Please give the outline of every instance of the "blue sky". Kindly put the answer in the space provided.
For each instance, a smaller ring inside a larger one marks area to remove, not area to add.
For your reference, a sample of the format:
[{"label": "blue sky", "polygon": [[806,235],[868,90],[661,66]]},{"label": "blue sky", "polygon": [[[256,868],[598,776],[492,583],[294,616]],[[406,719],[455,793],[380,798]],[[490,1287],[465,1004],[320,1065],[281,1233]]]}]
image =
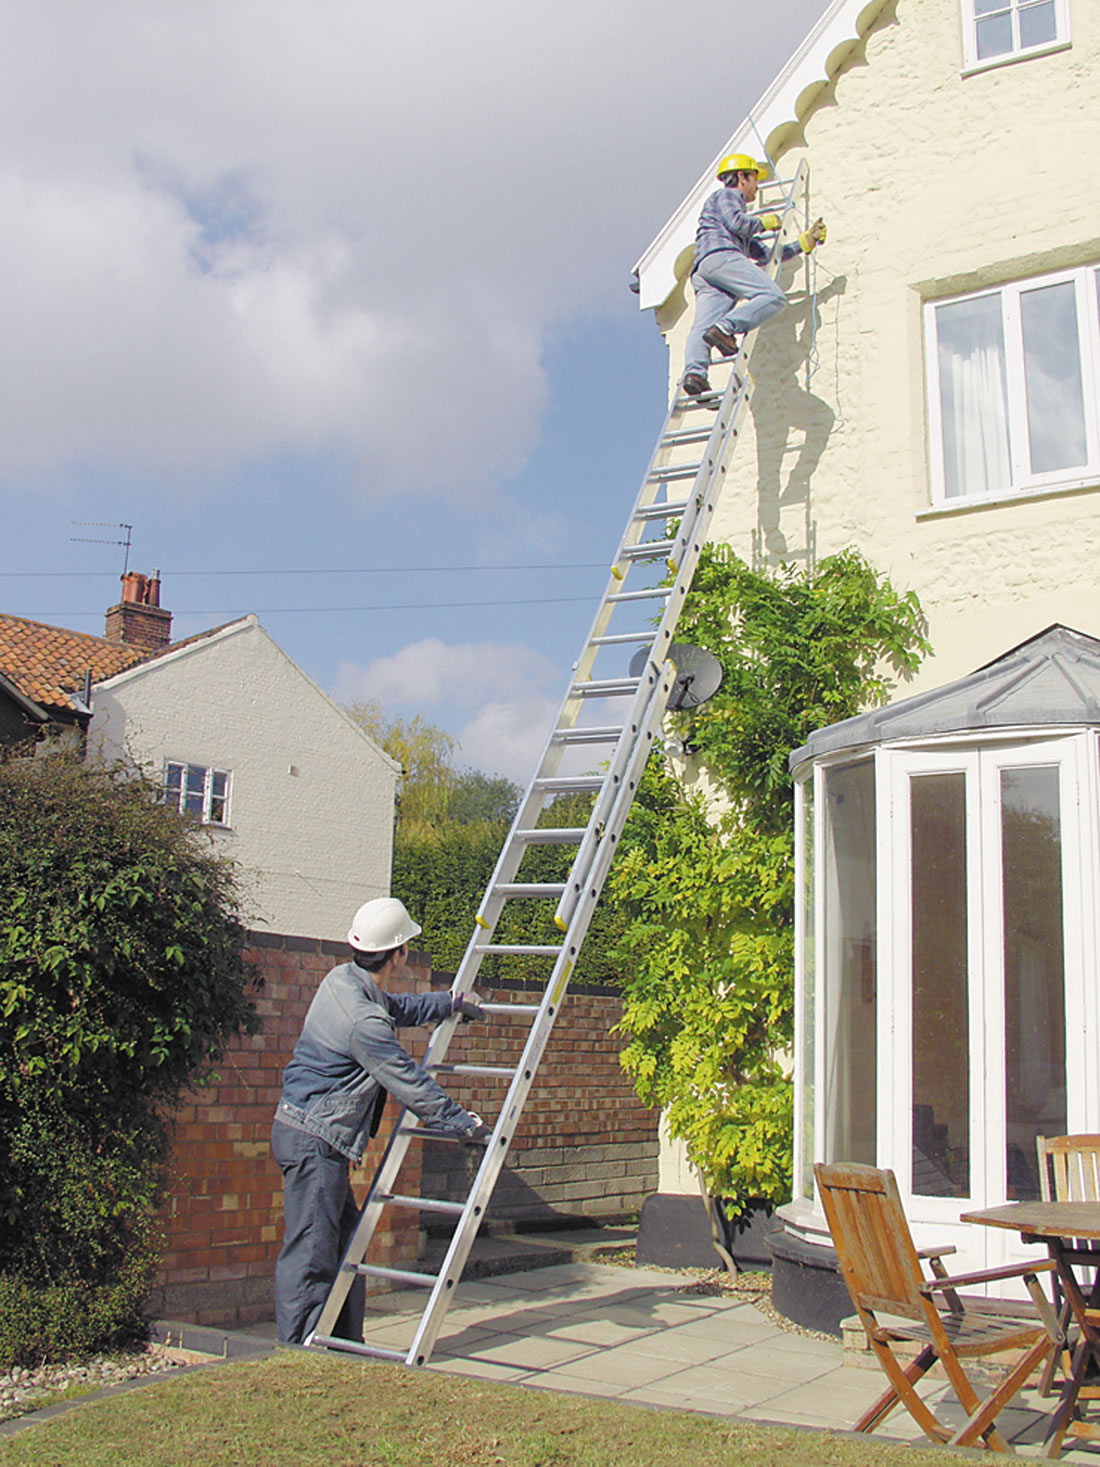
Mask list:
[{"label": "blue sky", "polygon": [[494,0],[403,9],[354,0],[222,0],[218,7],[150,7],[142,0],[46,0],[0,21],[0,186],[8,223],[0,248],[6,327],[0,378],[0,610],[96,633],[117,593],[123,548],[75,539],[118,539],[133,525],[132,570],[160,570],[177,637],[251,611],[318,685],[342,701],[375,696],[395,715],[422,713],[461,741],[457,761],[524,781],[565,685],[665,409],[666,359],[660,336],[627,287],[631,265],[824,8],[823,0],[778,0],[754,19],[751,55],[738,47],[735,5],[699,0],[677,25],[665,5],[562,1],[547,12]]}]

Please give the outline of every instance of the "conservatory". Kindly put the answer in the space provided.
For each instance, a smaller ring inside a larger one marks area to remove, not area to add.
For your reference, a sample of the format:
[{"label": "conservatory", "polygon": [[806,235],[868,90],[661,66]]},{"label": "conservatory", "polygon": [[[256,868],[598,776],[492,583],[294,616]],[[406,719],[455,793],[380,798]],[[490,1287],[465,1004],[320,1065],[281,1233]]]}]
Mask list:
[{"label": "conservatory", "polygon": [[1100,1129],[1096,898],[1100,872],[1100,641],[1056,625],[964,679],[818,731],[790,759],[796,782],[798,901],[796,959],[795,1120],[794,1200],[779,1211],[773,1243],[775,1301],[789,1317],[832,1329],[851,1308],[838,1278],[812,1176],[816,1160],[868,1162],[895,1170],[917,1246],[954,1244],[953,1273],[1030,1257],[1015,1233],[959,1223],[966,1210],[1039,1195],[1035,1137]]}]

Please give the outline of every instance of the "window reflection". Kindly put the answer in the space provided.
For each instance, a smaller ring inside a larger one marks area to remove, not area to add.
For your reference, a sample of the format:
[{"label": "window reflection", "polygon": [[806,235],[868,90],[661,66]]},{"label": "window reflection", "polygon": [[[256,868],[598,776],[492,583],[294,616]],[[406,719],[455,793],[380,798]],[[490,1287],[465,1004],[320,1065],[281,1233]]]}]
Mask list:
[{"label": "window reflection", "polygon": [[1032,472],[1039,473],[1083,465],[1087,459],[1083,388],[1075,290],[1073,281],[1066,282],[1020,293],[1029,434]]},{"label": "window reflection", "polygon": [[877,935],[874,764],[869,760],[853,765],[828,771],[825,780],[826,801],[825,866],[824,1042],[827,1063],[825,1107],[825,1158],[830,1161],[876,1162],[876,1011],[876,939]]},{"label": "window reflection", "polygon": [[1001,770],[1001,826],[1004,951],[1006,1170],[1009,1199],[1039,1198],[1035,1135],[1066,1133],[1065,1028],[1062,862],[1058,767],[1050,766]]},{"label": "window reflection", "polygon": [[966,803],[965,773],[918,775],[910,780],[911,842],[912,1026],[912,1190],[915,1195],[963,1197],[971,1194],[970,1079]]}]

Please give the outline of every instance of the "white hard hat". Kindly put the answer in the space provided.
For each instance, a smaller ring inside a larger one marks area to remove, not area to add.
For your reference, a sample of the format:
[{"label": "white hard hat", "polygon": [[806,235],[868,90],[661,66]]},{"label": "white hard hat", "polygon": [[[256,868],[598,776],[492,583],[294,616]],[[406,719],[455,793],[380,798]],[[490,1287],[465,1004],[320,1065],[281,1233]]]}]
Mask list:
[{"label": "white hard hat", "polygon": [[347,939],[352,947],[365,952],[380,952],[401,946],[420,933],[422,928],[413,921],[402,902],[395,897],[372,899],[360,906],[355,915]]}]

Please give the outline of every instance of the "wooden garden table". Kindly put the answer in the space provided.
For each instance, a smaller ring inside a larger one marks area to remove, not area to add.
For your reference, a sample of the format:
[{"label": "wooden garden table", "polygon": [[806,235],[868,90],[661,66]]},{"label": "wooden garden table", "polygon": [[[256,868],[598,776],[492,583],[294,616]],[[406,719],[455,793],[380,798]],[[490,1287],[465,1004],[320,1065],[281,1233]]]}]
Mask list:
[{"label": "wooden garden table", "polygon": [[[1058,1276],[1080,1333],[1073,1356],[1071,1369],[1045,1439],[1045,1457],[1058,1458],[1065,1433],[1100,1441],[1100,1420],[1076,1419],[1078,1399],[1091,1358],[1100,1369],[1100,1254],[1090,1244],[1100,1244],[1100,1202],[1024,1201],[961,1214],[961,1221],[1019,1231],[1025,1243],[1044,1243],[1056,1265]],[[1073,1269],[1080,1266],[1091,1270],[1086,1294]]]}]

